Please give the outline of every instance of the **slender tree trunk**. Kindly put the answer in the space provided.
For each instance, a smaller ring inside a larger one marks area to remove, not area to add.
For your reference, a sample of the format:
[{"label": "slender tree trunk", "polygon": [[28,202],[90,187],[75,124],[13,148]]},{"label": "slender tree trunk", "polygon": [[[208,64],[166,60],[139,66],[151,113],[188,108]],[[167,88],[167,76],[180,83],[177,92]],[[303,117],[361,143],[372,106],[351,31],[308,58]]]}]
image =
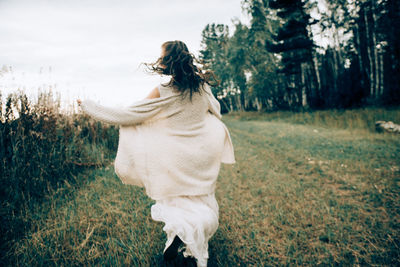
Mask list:
[{"label": "slender tree trunk", "polygon": [[246,109],[245,92],[245,86],[242,86],[244,87],[240,89],[239,99],[240,103],[241,110],[244,111]]},{"label": "slender tree trunk", "polygon": [[338,33],[338,31],[335,25],[335,23],[333,23],[333,31],[334,45],[337,51],[337,63],[339,67],[343,66],[343,58],[341,49],[340,44]]},{"label": "slender tree trunk", "polygon": [[316,91],[314,96],[314,100],[312,101],[318,100],[316,101],[320,101],[321,95],[321,81],[319,69],[318,64],[318,59],[316,55],[313,55],[312,58],[312,62],[316,77],[317,81]]},{"label": "slender tree trunk", "polygon": [[333,79],[333,85],[335,97],[335,99],[338,94],[338,84],[337,86],[338,78],[338,60],[336,48],[335,47],[332,49],[333,57],[332,55],[333,61],[332,67]]},{"label": "slender tree trunk", "polygon": [[384,91],[385,87],[384,80],[384,64],[383,53],[381,53],[380,56],[380,78],[381,82],[380,84],[381,86],[380,91],[380,95],[382,96],[384,95]]},{"label": "slender tree trunk", "polygon": [[371,1],[371,10],[373,21],[372,30],[372,34],[373,48],[374,54],[375,68],[374,66],[375,72],[375,90],[377,97],[380,97],[380,79],[379,70],[380,72],[379,64],[379,60],[377,48],[376,31],[377,30],[376,23],[377,20],[375,12],[375,1]]},{"label": "slender tree trunk", "polygon": [[301,88],[300,97],[300,101],[299,101],[301,106],[304,107],[305,107],[307,103],[306,100],[306,82],[305,75],[306,70],[305,65],[307,64],[303,63],[301,65],[301,84],[302,84]]},{"label": "slender tree trunk", "polygon": [[229,99],[230,111],[234,110],[233,109],[232,96],[230,96]]},{"label": "slender tree trunk", "polygon": [[366,44],[370,70],[369,69],[370,88],[370,95],[371,97],[375,97],[375,93],[374,89],[375,85],[374,72],[374,68],[371,49],[370,45],[370,41],[371,39],[369,31],[370,31],[370,27],[368,21],[367,12],[367,8],[364,8],[364,18],[366,30]]},{"label": "slender tree trunk", "polygon": [[357,46],[356,50],[358,59],[359,61],[359,66],[361,73],[362,71],[364,66],[363,64],[361,48],[360,35],[359,27],[357,23],[355,23],[356,34],[356,38],[355,38]]},{"label": "slender tree trunk", "polygon": [[237,108],[239,111],[243,111],[243,107],[242,105],[241,98],[240,94],[236,94],[235,97],[236,104]]},{"label": "slender tree trunk", "polygon": [[248,110],[249,108],[249,103],[248,94],[247,93],[243,95],[244,102],[244,106],[245,110]]},{"label": "slender tree trunk", "polygon": [[261,105],[258,97],[255,98],[255,103],[257,111],[260,111],[261,109]]},{"label": "slender tree trunk", "polygon": [[335,98],[337,97],[339,93],[338,82],[339,76],[342,72],[343,60],[338,34],[338,31],[335,24],[335,20],[332,24],[332,32],[334,44],[333,51],[334,67],[333,65],[334,81],[334,88]]}]

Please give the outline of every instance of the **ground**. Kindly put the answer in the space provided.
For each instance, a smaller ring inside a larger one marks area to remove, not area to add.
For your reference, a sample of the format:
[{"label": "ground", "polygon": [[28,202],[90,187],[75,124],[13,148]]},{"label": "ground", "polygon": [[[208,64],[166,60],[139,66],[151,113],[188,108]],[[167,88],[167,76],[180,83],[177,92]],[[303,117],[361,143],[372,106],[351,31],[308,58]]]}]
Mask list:
[{"label": "ground", "polygon": [[[374,133],[365,129],[355,130],[290,123],[279,120],[252,119],[247,120],[237,116],[225,116],[224,120],[230,131],[235,149],[237,163],[233,165],[222,165],[216,193],[220,209],[220,223],[218,231],[210,241],[209,254],[209,266],[334,265],[400,265],[399,253],[400,199],[400,139],[398,135]],[[18,265],[69,265],[156,266],[160,263],[166,237],[162,230],[163,224],[151,220],[150,207],[154,202],[145,196],[143,189],[122,184],[114,172],[113,165],[105,167],[86,171],[76,178],[86,180],[78,188],[67,184],[52,195],[37,210],[34,218],[27,218],[34,221],[32,229],[25,239],[16,242],[12,253]]]}]

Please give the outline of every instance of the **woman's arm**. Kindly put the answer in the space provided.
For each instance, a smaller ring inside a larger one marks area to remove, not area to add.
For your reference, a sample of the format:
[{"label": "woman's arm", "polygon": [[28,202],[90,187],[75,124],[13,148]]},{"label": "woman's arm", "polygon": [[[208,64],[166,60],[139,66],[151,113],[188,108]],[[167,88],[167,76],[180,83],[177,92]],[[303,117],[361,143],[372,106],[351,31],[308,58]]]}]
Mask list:
[{"label": "woman's arm", "polygon": [[137,116],[135,116],[135,111],[133,110],[130,111],[128,107],[126,108],[122,108],[107,107],[99,104],[89,99],[81,101],[80,106],[84,112],[96,120],[98,120],[109,124],[118,125],[126,125],[139,123]]},{"label": "woman's arm", "polygon": [[214,96],[209,85],[207,84],[205,84],[205,89],[207,93],[209,101],[209,111],[221,120],[222,116],[220,112],[220,104],[219,102]]},{"label": "woman's arm", "polygon": [[[159,102],[156,98],[159,98],[159,92],[157,86],[145,99],[129,106],[125,107],[120,107],[116,108],[112,107],[108,107],[98,104],[93,101],[88,99],[83,101],[79,99],[77,100],[78,104],[82,109],[85,113],[89,115],[95,119],[103,122],[115,125],[134,125],[142,122],[152,117],[157,114],[160,110],[160,104],[162,107],[161,98]],[[154,102],[149,104],[149,101]],[[155,101],[149,100],[154,99]]]}]

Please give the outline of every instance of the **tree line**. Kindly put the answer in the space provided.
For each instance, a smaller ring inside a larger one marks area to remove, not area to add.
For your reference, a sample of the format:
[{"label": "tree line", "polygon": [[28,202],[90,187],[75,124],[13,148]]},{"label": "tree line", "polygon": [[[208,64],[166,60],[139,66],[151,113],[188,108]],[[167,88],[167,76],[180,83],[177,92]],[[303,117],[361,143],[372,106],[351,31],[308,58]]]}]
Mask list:
[{"label": "tree line", "polygon": [[241,7],[250,17],[249,26],[236,19],[232,33],[227,25],[214,23],[206,25],[202,33],[200,57],[206,68],[214,71],[220,81],[220,85],[212,87],[226,112],[237,110],[293,110],[358,107],[371,105],[382,106],[398,105],[400,101],[400,1],[393,0],[244,0]]}]

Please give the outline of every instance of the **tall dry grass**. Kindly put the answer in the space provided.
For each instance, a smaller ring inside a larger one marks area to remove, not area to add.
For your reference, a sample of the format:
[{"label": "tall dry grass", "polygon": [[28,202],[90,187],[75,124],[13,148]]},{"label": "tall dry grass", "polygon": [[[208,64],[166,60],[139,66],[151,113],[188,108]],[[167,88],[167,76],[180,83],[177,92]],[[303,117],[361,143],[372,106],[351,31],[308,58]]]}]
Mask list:
[{"label": "tall dry grass", "polygon": [[2,257],[8,249],[13,240],[20,238],[31,226],[28,214],[36,203],[40,202],[51,192],[65,183],[76,184],[76,174],[85,168],[103,166],[112,160],[117,147],[118,139],[118,131],[115,126],[107,125],[94,121],[86,115],[79,113],[66,114],[60,110],[60,97],[55,97],[51,91],[41,91],[36,99],[30,100],[23,91],[19,91],[9,94],[4,104],[0,94],[0,178],[1,222],[0,227],[1,233],[1,251]]}]

